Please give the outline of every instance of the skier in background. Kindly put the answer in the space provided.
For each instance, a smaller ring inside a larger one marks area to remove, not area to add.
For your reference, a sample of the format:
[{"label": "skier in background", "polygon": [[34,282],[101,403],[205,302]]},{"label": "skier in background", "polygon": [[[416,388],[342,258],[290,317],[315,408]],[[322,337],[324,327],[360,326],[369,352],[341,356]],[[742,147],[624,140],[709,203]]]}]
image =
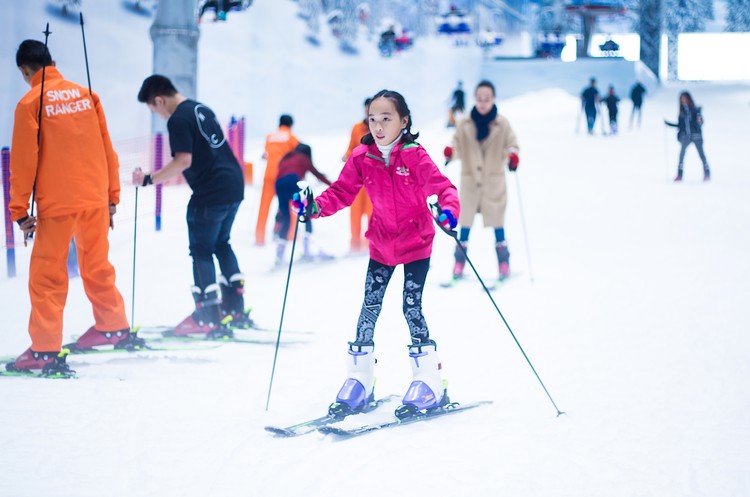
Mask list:
[{"label": "skier in background", "polygon": [[[292,132],[293,120],[292,116],[284,114],[280,116],[278,129],[273,133],[266,135],[264,156],[266,164],[256,227],[256,245],[261,246],[265,244],[266,226],[271,204],[275,195],[275,183],[278,177],[278,165],[283,156],[295,149],[300,142]],[[274,230],[278,233],[278,227]]]},{"label": "skier in background", "polygon": [[362,145],[354,149],[337,180],[314,200],[310,188],[303,190],[294,200],[300,215],[310,218],[329,216],[351,204],[364,184],[373,204],[373,217],[368,233],[370,257],[365,284],[365,294],[354,341],[348,344],[348,376],[328,412],[335,417],[368,409],[374,399],[374,330],[382,305],[386,289],[397,265],[404,264],[403,310],[411,335],[409,354],[414,378],[396,414],[399,418],[411,416],[417,412],[440,407],[449,401],[442,381],[435,341],[431,339],[422,311],[422,297],[429,264],[435,230],[432,217],[425,201],[429,195],[437,195],[443,211],[436,220],[448,228],[453,228],[460,208],[456,189],[440,171],[423,148],[415,142],[418,134],[411,131],[412,121],[408,107],[403,97],[396,91],[382,90],[373,97],[368,110],[369,133],[362,139]]},{"label": "skier in background", "polygon": [[609,118],[609,125],[611,134],[617,134],[618,130],[618,124],[617,120],[618,110],[618,104],[620,99],[615,93],[614,87],[610,85],[608,90],[608,94],[604,101],[607,107]]},{"label": "skier in background", "polygon": [[[113,345],[118,348],[133,349],[143,345],[143,340],[131,334],[122,297],[115,284],[115,271],[109,260],[108,228],[114,228],[113,218],[120,196],[119,160],[112,146],[99,96],[78,84],[65,80],[56,67],[46,46],[37,40],[24,40],[16,52],[17,66],[30,89],[17,104],[14,121],[10,166],[10,214],[24,232],[24,243],[37,231],[29,266],[29,293],[31,308],[28,330],[32,342],[30,348],[5,367],[9,370],[22,371],[42,370],[47,375],[71,376],[72,372],[66,362],[62,346],[63,334],[63,315],[68,289],[67,261],[70,242],[74,238],[80,258],[80,273],[86,295],[92,305],[95,323],[71,347],[83,350],[102,345]],[[29,214],[29,198],[38,204],[37,217]]]},{"label": "skier in background", "polygon": [[[229,146],[213,111],[209,108],[180,94],[169,79],[160,75],[152,75],[144,80],[137,97],[139,102],[145,103],[152,112],[167,120],[170,146],[173,159],[161,169],[147,174],[138,167],[132,174],[133,185],[140,186],[163,183],[182,174],[193,192],[187,207],[187,217],[189,245],[195,285],[191,288],[196,310],[175,327],[174,335],[202,334],[213,339],[233,336],[232,330],[224,325],[229,317],[233,328],[247,328],[253,325],[244,306],[244,292],[245,280],[230,242],[231,229],[239,206],[244,197],[244,184],[242,170]],[[214,256],[218,262],[222,274],[217,280]]]},{"label": "skier in background", "polygon": [[485,227],[493,227],[495,235],[495,250],[498,261],[499,281],[510,277],[509,252],[504,229],[505,213],[507,204],[506,163],[510,172],[515,172],[519,164],[518,147],[516,136],[507,119],[499,114],[495,102],[495,88],[491,82],[484,80],[477,85],[475,93],[475,105],[468,116],[458,122],[451,146],[445,147],[444,154],[447,162],[457,156],[462,162],[460,192],[462,211],[459,220],[460,230],[459,239],[464,251],[456,247],[454,268],[449,285],[462,278],[466,260],[465,252],[467,248],[471,226],[477,213],[481,213]]},{"label": "skier in background", "polygon": [[597,111],[600,103],[600,95],[598,90],[596,87],[596,78],[590,78],[590,84],[581,94],[582,109],[586,113],[588,134],[593,134],[593,130],[597,115]]},{"label": "skier in background", "polygon": [[665,124],[669,126],[678,128],[678,133],[677,137],[681,147],[679,155],[677,175],[673,181],[678,182],[683,180],[684,158],[687,147],[692,143],[695,145],[703,165],[704,177],[704,181],[710,181],[710,170],[708,162],[704,152],[703,145],[702,126],[704,122],[701,110],[701,107],[696,107],[693,98],[689,92],[685,91],[679,95],[679,107],[678,122],[674,123],[664,120]]},{"label": "skier in background", "polygon": [[[372,213],[372,204],[367,194],[366,190],[362,188],[351,205],[350,210],[351,240],[350,245],[351,253],[357,253],[367,248],[367,241],[362,235],[362,218],[366,216],[368,224]],[[364,116],[363,120],[356,123],[352,128],[350,136],[350,141],[346,151],[341,160],[346,162],[354,149],[361,144],[361,139],[369,132],[369,128],[367,120],[368,109],[371,99],[367,98],[364,102]]]},{"label": "skier in background", "polygon": [[465,94],[462,85],[462,81],[458,81],[457,89],[452,93],[452,100],[447,127],[455,127],[456,121],[462,117],[465,109]]},{"label": "skier in background", "polygon": [[632,129],[633,122],[635,114],[637,113],[637,122],[639,129],[641,124],[643,97],[647,90],[641,83],[637,81],[631,89],[630,95],[633,107],[631,112],[630,119],[629,127]]},{"label": "skier in background", "polygon": [[[331,183],[326,176],[316,169],[312,162],[311,147],[305,144],[298,144],[294,151],[290,152],[283,157],[278,166],[278,175],[275,185],[276,195],[278,199],[280,219],[279,226],[280,235],[277,241],[276,266],[283,264],[286,245],[288,244],[287,235],[290,231],[291,220],[290,205],[294,195],[299,191],[297,183],[305,178],[306,173],[310,172],[323,183],[330,185]],[[311,246],[312,223],[308,221],[305,225],[306,233],[303,242],[303,258],[314,258]]]}]

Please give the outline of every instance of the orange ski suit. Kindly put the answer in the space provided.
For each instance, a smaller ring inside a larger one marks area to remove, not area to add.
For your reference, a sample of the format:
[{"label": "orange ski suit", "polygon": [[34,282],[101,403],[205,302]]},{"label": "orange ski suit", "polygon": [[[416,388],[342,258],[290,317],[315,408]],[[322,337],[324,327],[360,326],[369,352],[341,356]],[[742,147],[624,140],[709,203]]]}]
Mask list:
[{"label": "orange ski suit", "polygon": [[[368,224],[372,213],[372,204],[363,186],[351,205],[350,210],[351,238],[350,246],[351,250],[355,252],[367,249],[367,241],[362,235],[362,217],[367,216]],[[346,152],[343,158],[344,162],[348,159],[355,147],[361,144],[362,137],[369,133],[369,126],[365,123],[361,121],[353,126],[351,133],[350,141]]]},{"label": "orange ski suit", "polygon": [[290,126],[280,126],[276,132],[267,135],[265,145],[266,165],[261,196],[257,223],[256,226],[256,245],[265,245],[266,225],[271,204],[275,196],[275,184],[277,177],[278,165],[283,156],[294,149],[301,142],[292,134]]},{"label": "orange ski suit", "polygon": [[62,345],[63,313],[68,291],[67,259],[71,237],[75,239],[80,272],[86,294],[92,305],[96,330],[111,331],[129,329],[122,296],[115,286],[115,271],[108,258],[109,205],[119,203],[120,188],[118,159],[110,140],[102,107],[96,94],[90,95],[87,89],[64,79],[54,66],[47,66],[44,72],[44,93],[42,105],[41,140],[38,146],[40,95],[43,71],[39,70],[31,80],[32,89],[18,102],[15,113],[11,152],[10,209],[12,219],[16,221],[28,216],[29,200],[33,193],[38,207],[37,220],[29,271],[29,287],[31,310],[28,330],[32,341],[31,349],[40,352],[59,351]]}]

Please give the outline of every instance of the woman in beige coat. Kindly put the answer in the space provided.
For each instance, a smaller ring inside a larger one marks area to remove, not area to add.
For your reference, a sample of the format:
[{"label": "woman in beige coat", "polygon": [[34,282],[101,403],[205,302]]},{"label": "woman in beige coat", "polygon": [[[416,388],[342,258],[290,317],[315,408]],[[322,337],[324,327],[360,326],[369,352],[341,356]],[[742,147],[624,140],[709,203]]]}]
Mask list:
[{"label": "woman in beige coat", "polygon": [[[512,172],[516,170],[519,162],[516,136],[507,119],[497,113],[495,102],[495,89],[491,82],[484,80],[479,83],[475,92],[475,105],[472,109],[470,115],[458,122],[451,146],[445,148],[445,156],[447,161],[457,157],[461,160],[462,166],[459,194],[462,208],[459,219],[460,230],[459,241],[466,250],[470,231],[476,212],[483,216],[484,227],[494,227],[499,268],[499,279],[503,280],[510,276],[509,253],[504,231],[505,211],[507,203],[507,195],[505,165]],[[457,246],[455,254],[456,261],[453,272],[453,282],[462,277],[466,259],[464,253]]]}]

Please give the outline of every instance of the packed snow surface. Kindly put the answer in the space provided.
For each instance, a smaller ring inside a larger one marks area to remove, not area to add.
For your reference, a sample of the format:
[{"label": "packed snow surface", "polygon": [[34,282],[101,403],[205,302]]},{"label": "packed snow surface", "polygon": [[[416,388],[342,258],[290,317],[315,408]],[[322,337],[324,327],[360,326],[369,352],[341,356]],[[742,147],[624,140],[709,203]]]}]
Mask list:
[{"label": "packed snow surface", "polygon": [[[633,64],[599,62],[622,96],[619,135],[585,134],[577,95],[597,66],[553,64],[537,72],[519,63],[487,61],[476,47],[454,48],[447,39],[427,38],[392,59],[380,59],[372,42],[360,40],[359,55],[341,54],[333,38],[323,32],[319,47],[308,44],[294,1],[257,0],[248,12],[230,14],[228,22],[202,24],[198,95],[225,123],[232,114],[245,116],[248,124],[247,156],[262,179],[262,135],[274,129],[279,113],[293,113],[299,138],[312,146],[314,163],[332,178],[338,174],[350,127],[360,118],[362,99],[385,86],[406,94],[422,143],[442,169],[442,148],[451,142],[451,130],[445,128],[447,100],[458,79],[464,80],[469,106],[476,81],[490,76],[499,89],[498,106],[519,136],[521,164],[517,173],[509,176],[509,200],[506,228],[514,277],[491,294],[562,415],[555,408],[474,274],[450,290],[439,287],[450,275],[455,241],[438,232],[424,296],[424,312],[441,357],[454,401],[493,400],[493,404],[469,412],[339,442],[316,433],[293,439],[276,439],[262,429],[267,425],[284,426],[323,414],[345,378],[346,341],[353,340],[362,297],[367,255],[349,256],[349,211],[315,222],[315,245],[338,258],[321,264],[293,263],[270,401],[266,411],[277,332],[257,332],[265,344],[228,343],[189,350],[70,356],[79,379],[63,381],[0,377],[0,494],[7,496],[217,496],[444,495],[473,496],[742,497],[750,494],[748,396],[750,337],[745,309],[750,298],[749,168],[750,86],[709,84],[648,88],[641,127],[628,128],[628,88],[635,80]],[[165,187],[162,231],[154,231],[154,188],[137,190],[129,185],[130,173],[140,163],[122,153],[123,198],[110,237],[112,259],[129,313],[134,303],[136,325],[175,325],[191,311],[191,269],[184,216],[189,192],[185,186]],[[149,17],[133,15],[113,1],[85,1],[93,88],[101,93],[115,145],[149,134],[150,115],[134,98],[142,79],[150,73]],[[86,83],[77,23],[56,18],[45,1],[11,5],[0,40],[7,71],[3,79],[2,141],[9,145],[13,106],[26,89],[11,63],[15,48],[23,38],[36,37],[51,19],[52,51],[64,76]],[[246,300],[259,324],[278,330],[287,279],[287,269],[272,271],[274,247],[253,244],[261,183],[249,184],[233,232],[233,244],[247,278]],[[377,395],[404,394],[412,378],[407,358],[408,330],[401,312],[402,271],[399,267],[390,285],[376,332]],[[0,355],[13,358],[29,347],[27,282],[30,251],[15,229],[17,276],[9,279],[0,264],[0,298],[3,320]],[[688,149],[683,183],[675,184],[678,143],[663,119],[676,120],[678,93],[688,88],[703,109],[705,146],[714,176],[705,184],[695,148]],[[94,322],[79,278],[71,281],[63,328],[67,343]],[[468,254],[485,282],[497,277],[493,234],[476,219]],[[390,418],[395,402],[364,418],[346,420],[347,425]],[[460,163],[453,162],[443,171],[458,184]]]}]

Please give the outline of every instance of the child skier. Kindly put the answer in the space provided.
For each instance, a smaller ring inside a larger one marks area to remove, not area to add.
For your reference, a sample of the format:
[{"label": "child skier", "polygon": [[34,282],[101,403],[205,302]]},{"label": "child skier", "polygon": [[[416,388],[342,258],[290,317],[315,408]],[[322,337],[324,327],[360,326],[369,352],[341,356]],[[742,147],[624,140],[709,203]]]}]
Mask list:
[{"label": "child skier", "polygon": [[[332,184],[327,177],[317,170],[312,162],[311,147],[306,144],[299,144],[295,149],[284,156],[278,164],[278,175],[275,185],[276,194],[279,206],[279,237],[277,241],[276,266],[280,266],[283,262],[291,221],[291,215],[289,205],[298,189],[297,183],[304,178],[307,172],[311,173],[322,182],[328,185]],[[312,225],[308,222],[306,226],[306,233],[303,246],[304,256],[309,258],[313,257],[310,246],[312,231]]]},{"label": "child skier", "polygon": [[349,343],[347,377],[328,413],[336,418],[366,409],[374,398],[374,328],[381,310],[384,294],[397,265],[404,264],[403,312],[409,327],[412,343],[408,350],[414,378],[395,415],[402,419],[446,404],[448,399],[441,377],[435,341],[431,339],[422,311],[422,295],[428,270],[435,229],[425,198],[436,194],[443,211],[437,221],[448,228],[455,228],[460,207],[456,188],[439,170],[422,146],[415,142],[419,133],[412,133],[410,112],[403,96],[394,91],[382,90],[373,97],[368,110],[369,132],[348,159],[338,179],[325,191],[314,200],[309,187],[297,194],[294,203],[300,215],[307,218],[329,216],[351,204],[363,184],[373,204],[373,213],[366,237],[369,241],[370,259],[366,276],[364,301],[358,322],[355,341]]},{"label": "child skier", "polygon": [[685,91],[680,94],[679,101],[679,107],[678,122],[674,123],[664,120],[665,124],[669,126],[678,128],[678,134],[677,138],[681,145],[678,163],[678,171],[674,181],[679,182],[683,180],[684,158],[687,147],[692,143],[694,143],[703,164],[704,176],[704,181],[710,181],[710,168],[703,147],[703,138],[702,133],[703,117],[701,111],[701,107],[696,106],[690,93]]},{"label": "child skier", "polygon": [[618,110],[618,104],[620,99],[615,93],[614,87],[610,85],[608,90],[608,94],[604,101],[606,105],[608,110],[609,118],[610,134],[617,134],[618,128],[617,118]]}]

